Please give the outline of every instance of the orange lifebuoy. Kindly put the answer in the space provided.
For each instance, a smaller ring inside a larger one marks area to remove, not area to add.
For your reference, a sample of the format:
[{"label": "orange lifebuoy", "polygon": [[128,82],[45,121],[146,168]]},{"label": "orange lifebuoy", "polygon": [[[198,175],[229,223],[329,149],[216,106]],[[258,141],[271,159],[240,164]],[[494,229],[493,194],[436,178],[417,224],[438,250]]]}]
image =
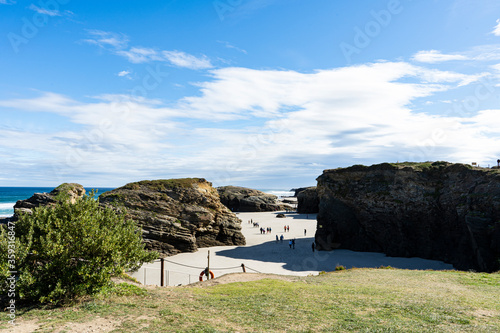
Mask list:
[{"label": "orange lifebuoy", "polygon": [[[203,277],[205,276],[205,270],[204,270],[200,273],[199,277],[199,281],[203,281]],[[209,271],[210,277],[210,279],[214,279],[214,273],[211,271]]]}]

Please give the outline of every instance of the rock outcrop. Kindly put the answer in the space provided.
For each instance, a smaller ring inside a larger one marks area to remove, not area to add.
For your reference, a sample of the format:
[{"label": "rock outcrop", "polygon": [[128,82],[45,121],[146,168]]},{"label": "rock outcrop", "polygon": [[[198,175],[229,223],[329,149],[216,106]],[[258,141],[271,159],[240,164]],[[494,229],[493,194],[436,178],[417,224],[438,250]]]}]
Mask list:
[{"label": "rock outcrop", "polygon": [[278,198],[274,195],[265,193],[257,190],[242,187],[232,186],[224,186],[217,188],[222,203],[227,207],[234,212],[261,212],[272,211],[291,210],[292,206],[278,202]]},{"label": "rock outcrop", "polygon": [[297,212],[300,214],[314,214],[319,212],[319,199],[316,187],[308,187],[297,193],[297,202],[298,200]]},{"label": "rock outcrop", "polygon": [[421,164],[408,163],[392,165],[386,163],[369,167],[355,166],[343,169],[327,170],[318,178],[318,194],[320,201],[316,239],[318,249],[328,250],[340,248],[362,251],[383,252],[390,256],[418,257],[443,261],[453,264],[456,269],[492,272],[500,269],[500,174],[499,170],[472,168],[466,165],[437,162]]},{"label": "rock outcrop", "polygon": [[54,206],[57,202],[64,201],[68,200],[73,203],[79,198],[83,197],[85,194],[85,190],[83,186],[79,184],[73,183],[64,183],[59,186],[53,190],[49,193],[36,193],[31,197],[29,199],[17,201],[14,207],[14,218],[17,218],[18,215],[23,212],[31,214],[33,209],[40,206]]},{"label": "rock outcrop", "polygon": [[182,179],[143,181],[128,184],[124,186],[102,194],[99,198],[101,205],[112,207],[118,210],[126,212],[128,218],[133,220],[142,227],[144,240],[148,249],[157,251],[166,255],[171,255],[182,252],[193,252],[202,247],[229,245],[245,245],[245,239],[241,232],[241,221],[221,203],[216,189],[204,179],[192,178],[194,179]]}]

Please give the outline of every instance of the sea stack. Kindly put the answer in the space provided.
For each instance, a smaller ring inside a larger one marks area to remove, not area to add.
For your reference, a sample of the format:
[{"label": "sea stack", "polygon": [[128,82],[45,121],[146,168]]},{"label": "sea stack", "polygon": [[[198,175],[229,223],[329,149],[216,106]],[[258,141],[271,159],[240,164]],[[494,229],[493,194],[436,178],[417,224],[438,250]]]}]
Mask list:
[{"label": "sea stack", "polygon": [[202,247],[229,245],[245,245],[245,239],[241,232],[241,221],[228,209],[220,201],[218,193],[211,183],[201,178],[158,180],[135,182],[105,193],[100,196],[101,205],[113,207],[118,210],[126,212],[127,217],[135,221],[143,230],[143,237],[148,249],[157,251],[165,255],[171,255],[182,252],[193,252]]},{"label": "sea stack", "polygon": [[316,238],[317,246],[319,250],[331,250],[337,248],[365,251],[383,252],[390,256],[417,257],[444,261],[453,264],[456,269],[492,272],[500,269],[500,170],[473,168],[467,165],[442,162],[428,163],[381,164],[368,167],[359,165],[342,169],[326,170],[318,179],[317,192],[320,200]]},{"label": "sea stack", "polygon": [[235,186],[223,186],[217,188],[222,203],[232,211],[237,212],[266,212],[273,211],[292,210],[291,206],[278,201],[277,196],[253,189]]}]

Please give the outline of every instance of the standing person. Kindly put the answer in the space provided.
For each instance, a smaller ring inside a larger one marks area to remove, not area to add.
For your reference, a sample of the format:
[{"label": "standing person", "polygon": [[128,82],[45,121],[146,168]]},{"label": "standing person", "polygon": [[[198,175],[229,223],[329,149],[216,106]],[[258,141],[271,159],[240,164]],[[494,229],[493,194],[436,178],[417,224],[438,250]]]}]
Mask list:
[{"label": "standing person", "polygon": [[315,242],[312,242],[312,252],[315,252]]},{"label": "standing person", "polygon": [[292,241],[292,248],[295,249],[295,237]]},{"label": "standing person", "polygon": [[283,242],[284,238],[284,237],[282,234],[280,237],[280,241]]},{"label": "standing person", "polygon": [[292,247],[292,239],[291,241],[290,239],[289,244],[290,250]]},{"label": "standing person", "polygon": [[287,232],[289,232],[289,225],[287,225]]},{"label": "standing person", "polygon": [[279,240],[278,235],[276,235],[276,242],[280,241]]},{"label": "standing person", "polygon": [[304,236],[306,236],[306,234],[307,230],[305,228],[304,230]]},{"label": "standing person", "polygon": [[286,224],[284,227],[284,232],[288,231],[287,230]]}]

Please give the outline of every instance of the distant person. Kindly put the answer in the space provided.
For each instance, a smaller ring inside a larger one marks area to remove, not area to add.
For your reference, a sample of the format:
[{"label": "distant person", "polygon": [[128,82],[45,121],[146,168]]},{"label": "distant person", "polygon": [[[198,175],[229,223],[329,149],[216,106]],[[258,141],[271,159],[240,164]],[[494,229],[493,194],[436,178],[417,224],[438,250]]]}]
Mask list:
[{"label": "distant person", "polygon": [[282,234],[280,237],[280,241],[283,242],[284,238],[284,237]]},{"label": "distant person", "polygon": [[279,240],[279,238],[277,234],[276,236],[276,242],[280,241]]},{"label": "distant person", "polygon": [[304,236],[306,236],[307,231],[308,230],[304,229]]},{"label": "distant person", "polygon": [[290,239],[289,244],[290,249],[292,249],[292,239],[291,241]]},{"label": "distant person", "polygon": [[312,242],[312,252],[315,252],[315,242]]},{"label": "distant person", "polygon": [[292,248],[295,249],[295,237],[292,241]]},{"label": "distant person", "polygon": [[289,232],[289,225],[287,225],[287,232]]},{"label": "distant person", "polygon": [[287,230],[286,224],[284,227],[284,232],[288,231]]}]

